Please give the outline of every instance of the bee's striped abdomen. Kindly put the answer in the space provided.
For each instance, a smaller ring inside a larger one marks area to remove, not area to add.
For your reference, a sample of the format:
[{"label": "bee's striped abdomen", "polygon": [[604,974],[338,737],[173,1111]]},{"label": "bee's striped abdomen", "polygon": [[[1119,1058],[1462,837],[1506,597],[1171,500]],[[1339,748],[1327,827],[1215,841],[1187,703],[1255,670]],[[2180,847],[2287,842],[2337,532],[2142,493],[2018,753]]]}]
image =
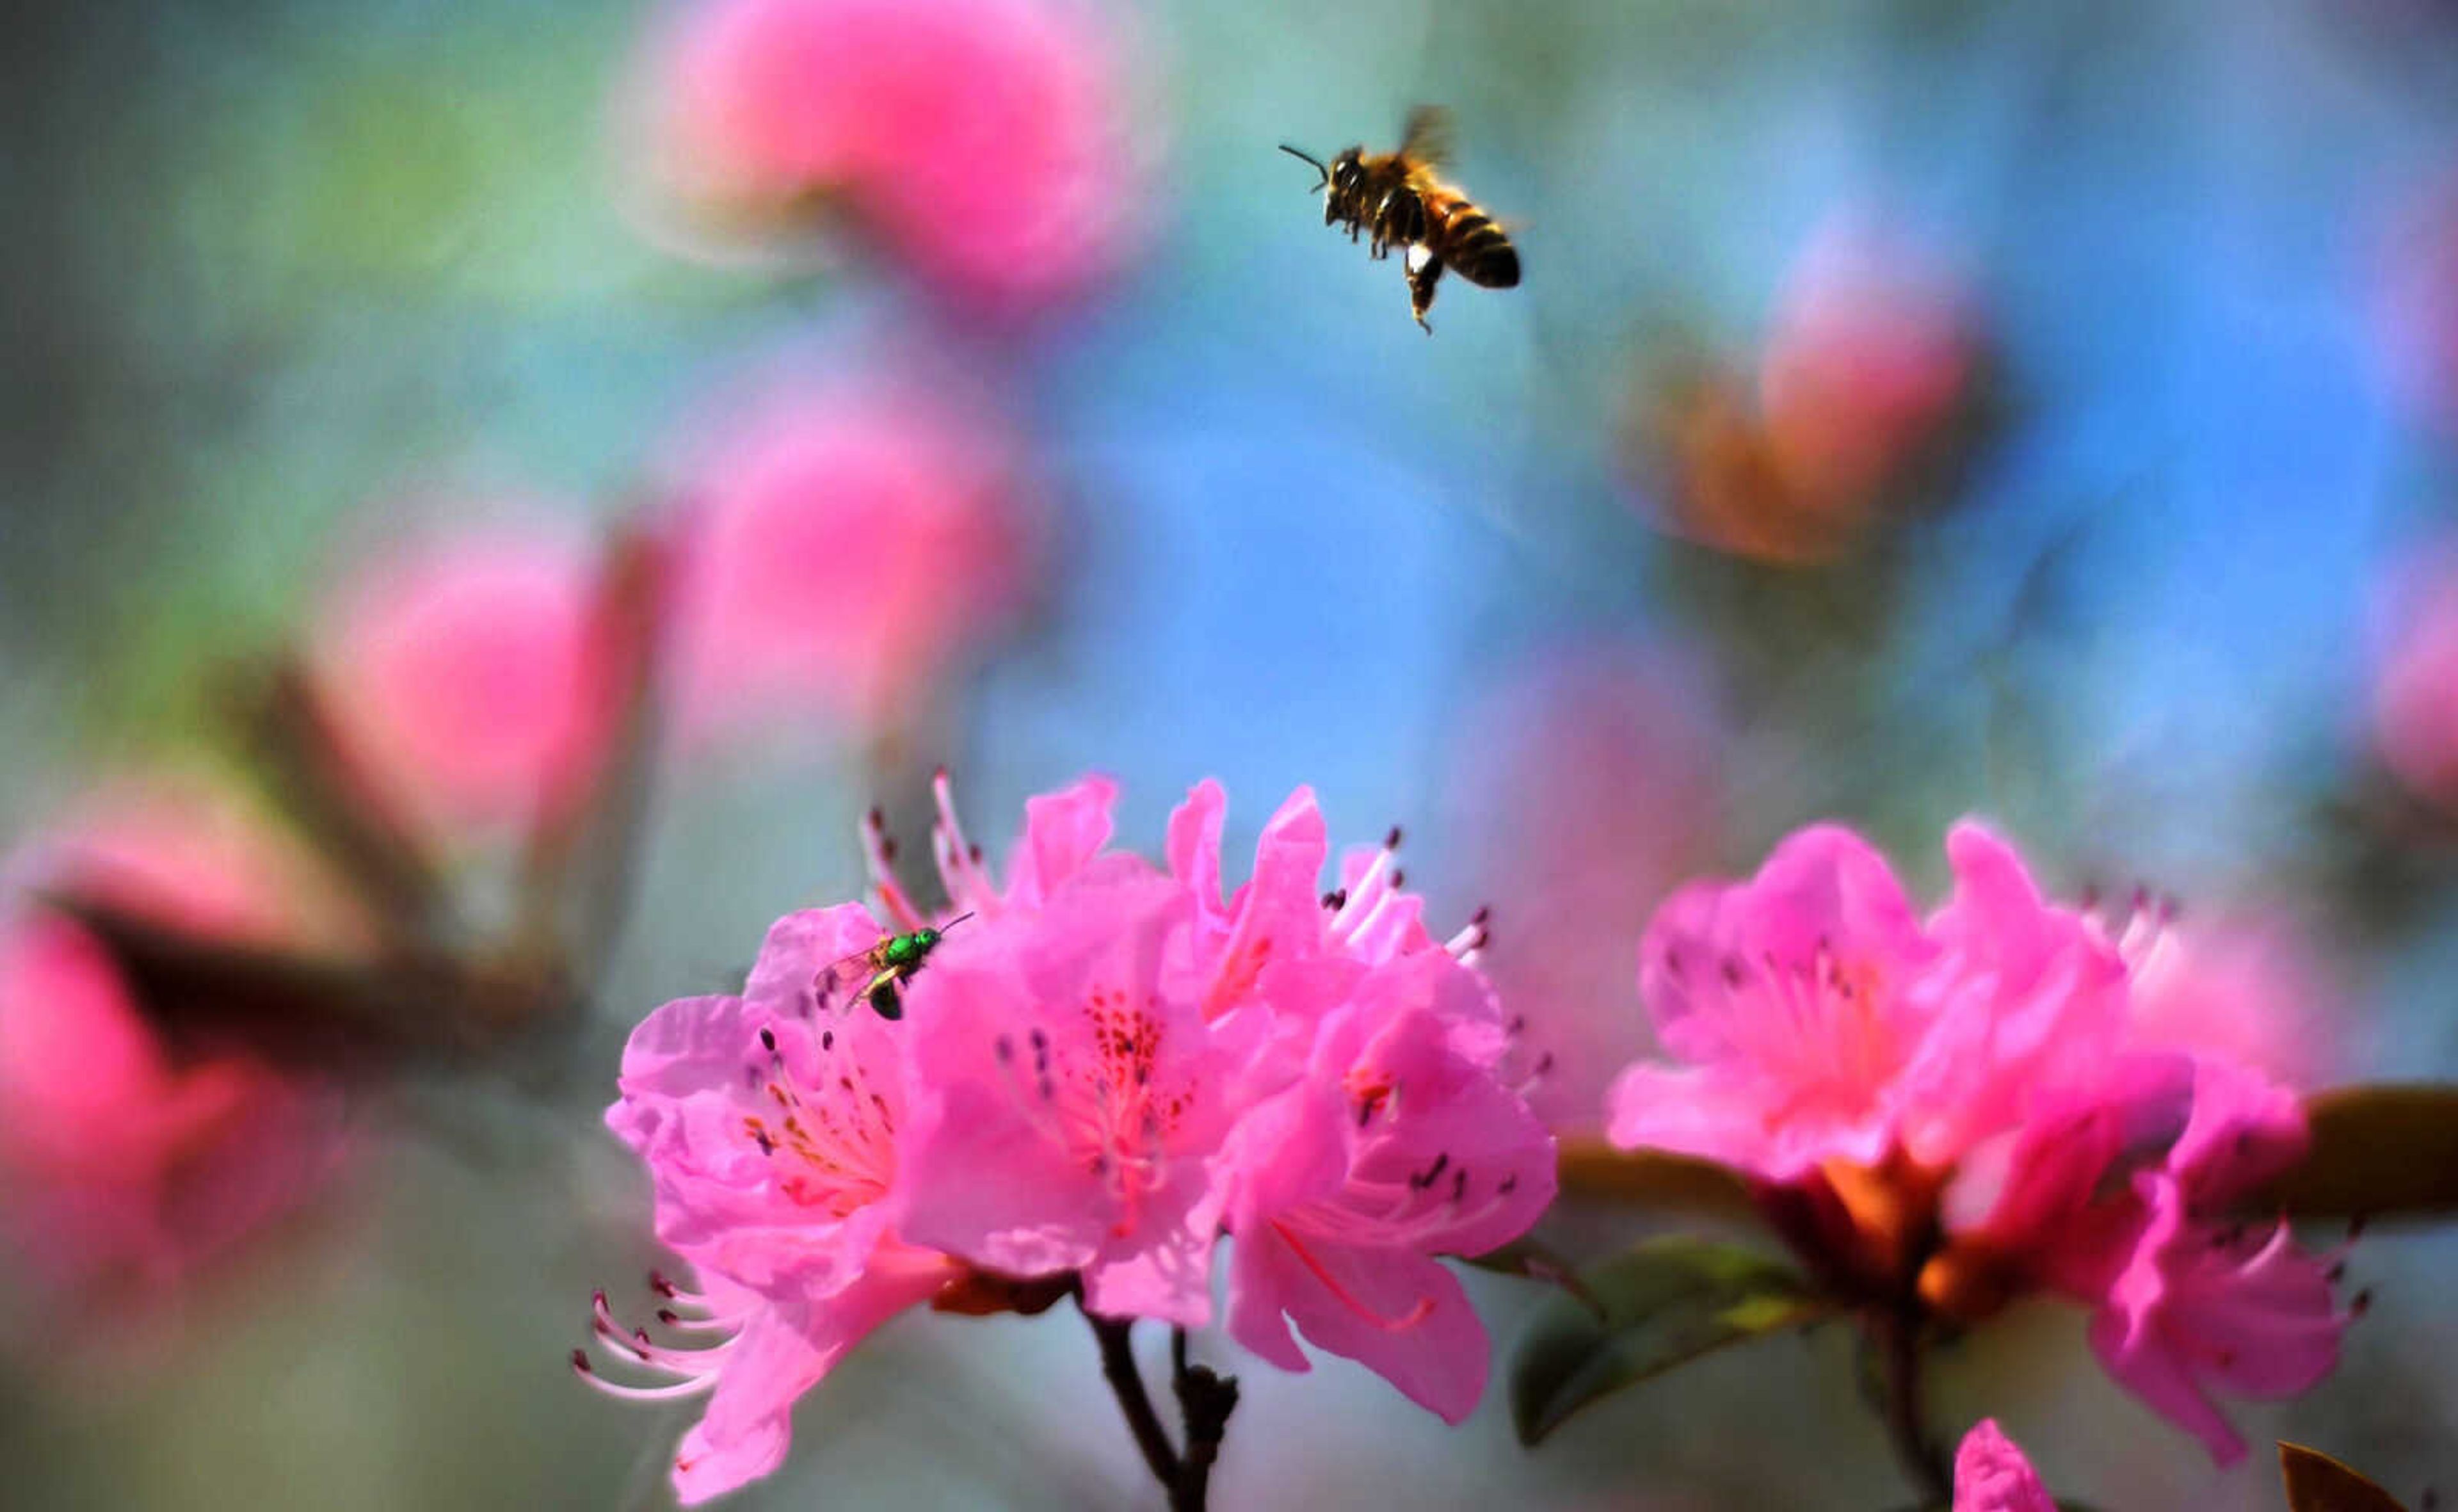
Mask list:
[{"label": "bee's striped abdomen", "polygon": [[1485,212],[1464,197],[1439,190],[1425,195],[1426,214],[1433,232],[1427,238],[1427,246],[1462,277],[1481,286],[1496,288],[1514,287],[1520,280],[1519,258],[1507,234]]}]

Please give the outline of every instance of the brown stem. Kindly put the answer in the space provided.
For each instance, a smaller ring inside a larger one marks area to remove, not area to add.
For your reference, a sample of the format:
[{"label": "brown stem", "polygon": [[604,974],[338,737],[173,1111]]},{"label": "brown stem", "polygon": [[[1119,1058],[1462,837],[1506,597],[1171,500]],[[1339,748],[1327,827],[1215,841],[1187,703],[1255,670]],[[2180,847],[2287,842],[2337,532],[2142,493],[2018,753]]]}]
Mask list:
[{"label": "brown stem", "polygon": [[1890,1445],[1924,1506],[1944,1507],[1952,1502],[1952,1482],[1945,1455],[1927,1433],[1922,1390],[1922,1362],[1917,1322],[1910,1316],[1897,1315],[1883,1317],[1874,1324],[1882,1356],[1883,1415]]},{"label": "brown stem", "polygon": [[1147,1392],[1131,1348],[1131,1320],[1103,1318],[1087,1311],[1083,1313],[1099,1344],[1105,1375],[1153,1475],[1177,1504],[1181,1464]]},{"label": "brown stem", "polygon": [[1239,1399],[1237,1378],[1221,1377],[1207,1367],[1188,1364],[1186,1330],[1175,1329],[1172,1343],[1173,1386],[1180,1404],[1186,1438],[1186,1450],[1180,1471],[1172,1492],[1172,1512],[1204,1512],[1210,1473],[1219,1453],[1227,1421]]}]

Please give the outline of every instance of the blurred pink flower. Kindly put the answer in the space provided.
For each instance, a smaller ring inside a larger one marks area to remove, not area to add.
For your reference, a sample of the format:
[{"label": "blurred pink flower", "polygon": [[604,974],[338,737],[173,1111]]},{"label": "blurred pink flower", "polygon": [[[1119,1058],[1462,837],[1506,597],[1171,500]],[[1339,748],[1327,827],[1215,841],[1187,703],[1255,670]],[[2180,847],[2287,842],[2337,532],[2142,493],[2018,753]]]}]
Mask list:
[{"label": "blurred pink flower", "polygon": [[1121,256],[1138,176],[1128,113],[1128,44],[1115,18],[1076,0],[692,0],[654,34],[644,64],[637,123],[658,189],[714,237],[789,238],[844,218],[949,293],[1000,310],[1037,306],[1083,287]]},{"label": "blurred pink flower", "polygon": [[1544,1071],[1528,1093],[1532,1106],[1556,1128],[1592,1127],[1612,1076],[1653,1045],[1645,1018],[1632,999],[1631,946],[1658,904],[1714,854],[1721,828],[1723,742],[1696,672],[1672,658],[1599,646],[1579,648],[1512,671],[1505,684],[1472,709],[1450,784],[1453,815],[1469,835],[1478,874],[1506,910],[1478,963],[1522,1024],[1522,1059]]},{"label": "blurred pink flower", "polygon": [[594,613],[598,560],[578,532],[497,527],[407,544],[372,559],[330,597],[316,629],[311,652],[344,749],[382,800],[446,833],[521,825],[571,799],[592,774],[613,731],[607,686],[612,674]]},{"label": "blurred pink flower", "polygon": [[[201,1047],[177,1052],[160,1038],[109,951],[85,929],[27,898],[0,903],[0,1182],[10,1193],[6,1224],[46,1285],[69,1294],[171,1285],[295,1205],[325,1174],[338,1151],[329,1096],[237,1051]],[[261,945],[328,945],[353,938],[353,923],[304,862],[231,804],[190,782],[120,785],[81,805],[60,830],[29,843],[10,862],[13,884],[74,893],[204,940]]]},{"label": "blurred pink flower", "polygon": [[961,1269],[942,1254],[904,1242],[897,1232],[908,1189],[897,1130],[906,1112],[906,1046],[890,1025],[867,1012],[823,1017],[812,995],[830,965],[877,943],[883,931],[859,903],[789,915],[772,928],[740,997],[694,997],[666,1004],[635,1029],[624,1052],[620,1100],[607,1112],[608,1125],[640,1156],[653,1177],[658,1237],[692,1265],[705,1291],[691,1294],[668,1284],[670,1328],[728,1335],[715,1348],[673,1348],[615,1323],[601,1295],[596,1305],[597,1339],[619,1360],[670,1380],[644,1388],[607,1381],[576,1355],[582,1376],[610,1394],[638,1399],[711,1393],[709,1410],[683,1440],[673,1468],[677,1495],[694,1504],[773,1470],[787,1452],[792,1403],[875,1327],[944,1288]]},{"label": "blurred pink flower", "polygon": [[1863,499],[1880,490],[1941,433],[1969,398],[1980,358],[1976,322],[1957,280],[1910,243],[1864,224],[1837,220],[1813,238],[1790,273],[1760,357],[1759,399],[1781,469],[1815,494]]},{"label": "blurred pink flower", "polygon": [[[1846,831],[1820,825],[1790,838],[1748,883],[1693,885],[1665,904],[1642,946],[1641,984],[1666,1047],[1688,1067],[1633,1066],[1612,1091],[1609,1131],[1615,1143],[1707,1157],[1771,1182],[1769,1212],[1827,1275],[1885,1296],[1909,1279],[1937,1313],[1969,1323],[2028,1290],[2051,1288],[2096,1309],[2093,1338],[2114,1376],[2230,1460],[2243,1452],[2198,1387],[2274,1397],[2306,1389],[2330,1369],[2347,1315],[2333,1312],[2323,1262],[2294,1251],[2282,1232],[2251,1248],[2220,1221],[2226,1203],[2302,1156],[2306,1133],[2300,1099],[2221,1047],[2181,1040],[2174,1019],[2136,1023],[2131,959],[2093,919],[2045,901],[2010,846],[1969,822],[1948,838],[1955,893],[1925,924],[1914,918],[1883,858]],[[2153,1004],[2193,985],[2153,981]]]},{"label": "blurred pink flower", "polygon": [[2447,176],[2398,207],[2382,249],[2376,323],[2391,383],[2423,422],[2458,431],[2458,176]]},{"label": "blurred pink flower", "polygon": [[1983,1419],[1967,1434],[1956,1453],[1952,1512],[2055,1512],[2055,1506],[2027,1458],[1991,1419]]},{"label": "blurred pink flower", "polygon": [[1627,443],[1672,531],[1721,551],[1781,566],[1815,566],[1844,556],[1889,511],[1908,503],[1926,466],[1951,456],[1980,413],[1988,351],[1978,312],[1956,276],[1914,240],[1859,219],[1837,218],[1813,237],[1794,262],[1750,371],[1728,360],[1708,360],[1637,384],[1628,413]]},{"label": "blurred pink flower", "polygon": [[2415,549],[2390,579],[2378,609],[2372,709],[2374,737],[2382,762],[2417,797],[2446,809],[2458,809],[2458,541],[2443,540]]},{"label": "blurred pink flower", "polygon": [[342,950],[365,943],[365,922],[334,880],[304,853],[250,809],[202,777],[166,773],[113,779],[71,803],[54,827],[28,840],[8,862],[8,878],[15,885],[63,890],[203,938],[254,945]]},{"label": "blurred pink flower", "polygon": [[2352,1060],[2346,1046],[2354,1025],[2335,1017],[2344,1002],[2307,942],[2284,915],[2171,922],[2158,909],[2139,911],[2118,938],[2132,979],[2131,1040],[2136,1045],[2218,1057],[2307,1087]]},{"label": "blurred pink flower", "polygon": [[2161,1171],[2135,1178],[2145,1211],[2130,1253],[2090,1327],[2092,1346],[2113,1377],[2164,1416],[2200,1438],[2217,1462],[2229,1465],[2244,1458],[2247,1446],[2206,1395],[2213,1389],[2260,1400],[2290,1398],[2315,1386],[2334,1369],[2348,1316],[2333,1300],[2326,1261],[2298,1250],[2283,1219],[2263,1232],[2191,1218],[2177,1179]]},{"label": "blurred pink flower", "polygon": [[993,421],[947,398],[902,385],[865,393],[823,386],[775,388],[698,441],[676,484],[683,500],[678,590],[680,692],[686,727],[706,734],[760,719],[781,723],[823,714],[878,728],[906,715],[972,645],[1018,611],[1032,579],[1036,522],[1009,435]]}]

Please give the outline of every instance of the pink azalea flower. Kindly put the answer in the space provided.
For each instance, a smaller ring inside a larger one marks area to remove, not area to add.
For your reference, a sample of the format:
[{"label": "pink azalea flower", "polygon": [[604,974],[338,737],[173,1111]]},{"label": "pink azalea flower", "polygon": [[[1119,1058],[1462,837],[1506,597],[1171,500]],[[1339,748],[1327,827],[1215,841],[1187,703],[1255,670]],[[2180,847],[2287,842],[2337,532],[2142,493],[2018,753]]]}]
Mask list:
[{"label": "pink azalea flower", "polygon": [[1245,1062],[1241,1042],[1208,1025],[1182,984],[1190,910],[1183,891],[1157,876],[1084,879],[1042,909],[991,919],[953,940],[910,995],[917,1094],[911,1153],[915,1189],[909,1227],[913,1235],[993,1271],[1026,1277],[1071,1271],[1082,1275],[1086,1308],[1101,1315],[1159,1317],[1192,1328],[1210,1320],[1209,1257],[1219,1231],[1226,1170],[1221,1155]]},{"label": "pink azalea flower", "polygon": [[1489,988],[1466,963],[1483,941],[1480,925],[1441,945],[1423,928],[1421,901],[1398,888],[1391,843],[1352,860],[1339,894],[1317,897],[1329,843],[1313,794],[1300,788],[1263,828],[1251,879],[1224,901],[1219,865],[1225,797],[1211,780],[1195,788],[1170,822],[1170,871],[1196,898],[1198,1000],[1209,1021],[1256,1004],[1272,1016],[1273,1040],[1262,1065],[1283,1056],[1296,1080],[1257,1103],[1230,1136],[1230,1334],[1284,1369],[1309,1368],[1289,1332],[1290,1319],[1317,1345],[1374,1368],[1420,1404],[1455,1423],[1479,1400],[1488,1369],[1489,1340],[1458,1283],[1432,1256],[1481,1253],[1527,1231],[1554,1191],[1553,1143],[1503,1067],[1512,1041]]},{"label": "pink azalea flower", "polygon": [[2458,541],[2440,541],[2413,550],[2406,565],[2393,576],[2378,609],[2372,710],[2373,735],[2381,760],[2394,777],[2418,797],[2446,809],[2458,809]]},{"label": "pink azalea flower", "polygon": [[570,798],[591,775],[612,732],[606,685],[611,672],[594,624],[597,558],[576,532],[495,528],[429,539],[375,558],[328,600],[314,637],[316,667],[345,748],[381,800],[445,833],[521,825]]},{"label": "pink azalea flower", "polygon": [[2090,1327],[2091,1345],[2113,1376],[2159,1413],[2200,1438],[2218,1464],[2242,1460],[2247,1446],[2208,1398],[2212,1389],[2257,1399],[2283,1399],[2312,1388],[2336,1367],[2339,1339],[2350,1318],[2333,1303],[2327,1262],[2297,1250],[2284,1220],[2260,1233],[2192,1218],[2182,1182],[2167,1172],[2137,1176],[2135,1191],[2145,1209],[2134,1244]]},{"label": "pink azalea flower", "polygon": [[620,1361],[671,1380],[643,1388],[606,1381],[579,1356],[582,1376],[612,1395],[655,1399],[709,1393],[710,1407],[680,1446],[673,1479],[682,1501],[695,1503],[773,1470],[786,1453],[792,1405],[853,1345],[894,1314],[932,1296],[960,1271],[946,1255],[904,1242],[897,1232],[908,1189],[900,1129],[906,1116],[906,1047],[895,1028],[868,1012],[826,1013],[815,995],[832,964],[879,942],[883,932],[859,903],[789,915],[773,926],[741,996],[682,999],[660,1007],[631,1037],[609,1126],[639,1154],[653,1176],[658,1237],[692,1265],[705,1290],[691,1294],[666,1283],[671,1327],[728,1336],[713,1348],[673,1348],[618,1325],[599,1296],[596,1336]]},{"label": "pink azalea flower", "polygon": [[988,417],[910,386],[862,394],[842,386],[777,386],[698,440],[675,484],[682,500],[679,680],[686,727],[703,733],[824,715],[877,728],[910,709],[969,645],[1014,614],[1031,581],[1034,515],[1009,437]]},{"label": "pink azalea flower", "polygon": [[1983,1419],[1967,1434],[1956,1454],[1954,1495],[1951,1512],[2055,1512],[2055,1506],[2029,1460],[1992,1419]]},{"label": "pink azalea flower", "polygon": [[[1840,1284],[1899,1289],[1909,1265],[1921,1298],[1947,1317],[1976,1321],[2025,1291],[2051,1288],[2096,1309],[2093,1338],[2113,1375],[2228,1459],[2242,1452],[2201,1389],[2274,1397],[2306,1389],[2329,1370],[2347,1315],[2332,1311],[2324,1263],[2294,1250],[2282,1229],[2255,1243],[2219,1220],[2226,1204],[2302,1156],[2307,1131],[2298,1097],[2220,1047],[2179,1041],[2173,1019],[2136,1020],[2142,938],[2130,932],[2122,951],[2092,919],[2045,901],[2010,846],[1968,823],[1948,836],[1955,894],[1925,922],[1915,921],[1882,859],[1847,833],[1821,826],[1791,838],[1750,882],[1694,886],[1664,905],[1642,948],[1641,985],[1667,1048],[1689,1066],[1634,1066],[1615,1086],[1608,1111],[1615,1142],[1706,1156],[1758,1176],[1785,1232]],[[2153,1006],[2187,987],[2154,977],[2145,994]]]},{"label": "pink azalea flower", "polygon": [[1832,1161],[1874,1167],[1899,1148],[1920,1166],[1943,1170],[1983,1137],[2020,1126],[2024,1108],[2059,1087],[2102,1077],[2124,1025],[2123,962],[2079,914],[2047,904],[2010,848],[1980,826],[1965,823],[1948,838],[1956,893],[1927,922],[1918,920],[1883,857],[1846,830],[1819,825],[1786,839],[1749,883],[1692,885],[1664,905],[1641,945],[1641,988],[1664,1046],[1689,1067],[1634,1066],[1609,1098],[1610,1136],[1625,1147],[1646,1145],[1721,1161],[1781,1183]]},{"label": "pink azalea flower", "polygon": [[[242,1053],[203,1047],[177,1055],[158,1036],[115,960],[88,931],[26,899],[0,904],[0,1183],[10,1191],[7,1226],[45,1284],[71,1293],[175,1284],[296,1205],[327,1171],[337,1151],[329,1098]],[[124,785],[86,803],[61,830],[31,842],[10,863],[11,880],[27,887],[62,889],[207,940],[265,945],[329,943],[351,938],[351,922],[311,880],[310,868],[231,805],[190,783]]]},{"label": "pink azalea flower", "polygon": [[1550,1204],[1555,1189],[1553,1140],[1499,1069],[1509,1041],[1490,995],[1473,973],[1444,950],[1417,950],[1363,970],[1307,971],[1304,985],[1328,1000],[1309,1012],[1319,1025],[1302,1079],[1255,1108],[1234,1135],[1229,1330],[1242,1344],[1285,1370],[1308,1368],[1289,1334],[1288,1320],[1319,1346],[1365,1364],[1448,1422],[1462,1421],[1481,1397],[1489,1359],[1487,1336],[1458,1282],[1432,1256],[1482,1253],[1525,1232]]},{"label": "pink azalea flower", "polygon": [[1122,253],[1137,171],[1129,150],[1123,41],[1109,19],[1072,0],[698,0],[676,10],[646,57],[642,130],[662,191],[677,199],[704,232],[788,233],[848,220],[951,294],[999,309],[1033,307],[1086,285]]},{"label": "pink azalea flower", "polygon": [[1633,1065],[1608,1093],[1609,1136],[1624,1148],[1644,1146],[1708,1158],[1783,1182],[1832,1159],[1875,1165],[1899,1139],[1901,1088],[1933,1021],[1935,1005],[1911,990],[1938,954],[1883,858],[1847,830],[1820,825],[1786,839],[1749,883],[1685,886],[1662,906],[1640,945],[1640,988],[1662,1045],[1687,1066]]}]

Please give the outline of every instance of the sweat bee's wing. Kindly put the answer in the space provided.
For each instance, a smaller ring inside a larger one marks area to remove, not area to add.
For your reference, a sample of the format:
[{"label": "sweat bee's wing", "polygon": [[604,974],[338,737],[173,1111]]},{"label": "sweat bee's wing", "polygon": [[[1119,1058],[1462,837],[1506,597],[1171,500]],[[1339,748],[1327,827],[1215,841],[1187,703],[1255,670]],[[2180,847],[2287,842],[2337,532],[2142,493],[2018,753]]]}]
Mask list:
[{"label": "sweat bee's wing", "polygon": [[812,989],[815,1009],[822,1010],[850,1005],[846,995],[860,993],[876,978],[879,969],[876,959],[878,949],[875,945],[841,958],[821,968],[814,976]]},{"label": "sweat bee's wing", "polygon": [[1429,168],[1447,165],[1452,156],[1453,143],[1452,119],[1448,109],[1433,105],[1418,105],[1409,112],[1404,127],[1399,153]]}]

